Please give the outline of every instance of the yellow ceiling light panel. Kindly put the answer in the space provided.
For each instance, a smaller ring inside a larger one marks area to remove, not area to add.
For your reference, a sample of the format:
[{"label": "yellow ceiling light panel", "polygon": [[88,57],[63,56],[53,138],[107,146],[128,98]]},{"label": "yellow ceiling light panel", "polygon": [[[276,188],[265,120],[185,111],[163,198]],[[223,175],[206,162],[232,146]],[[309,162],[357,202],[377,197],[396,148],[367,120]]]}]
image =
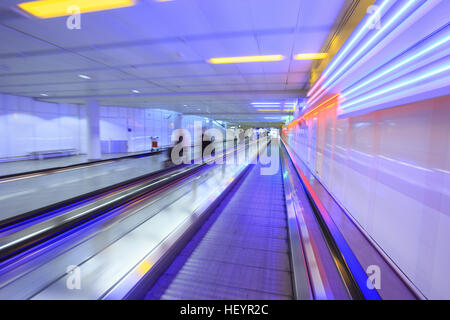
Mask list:
[{"label": "yellow ceiling light panel", "polygon": [[259,56],[248,56],[234,57],[230,57],[212,58],[208,60],[210,63],[215,64],[238,63],[259,62],[264,62],[279,61],[283,60],[284,57],[281,55],[261,55]]},{"label": "yellow ceiling light panel", "polygon": [[326,58],[328,54],[326,53],[301,53],[303,54],[299,54],[295,55],[294,59],[297,60],[315,60],[324,59]]},{"label": "yellow ceiling light panel", "polygon": [[80,13],[84,13],[107,10],[132,6],[137,2],[134,0],[40,0],[38,1],[31,1],[18,4],[19,7],[23,10],[34,16],[41,18],[50,18],[70,15],[74,13],[72,8],[75,6],[80,9]]}]

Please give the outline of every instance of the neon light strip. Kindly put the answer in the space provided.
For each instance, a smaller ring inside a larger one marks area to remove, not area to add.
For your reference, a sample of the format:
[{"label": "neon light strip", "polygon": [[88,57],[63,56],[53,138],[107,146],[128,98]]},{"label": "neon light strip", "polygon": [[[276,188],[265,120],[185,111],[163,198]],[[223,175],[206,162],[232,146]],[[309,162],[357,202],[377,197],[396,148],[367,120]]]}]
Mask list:
[{"label": "neon light strip", "polygon": [[261,62],[281,61],[285,58],[281,55],[263,55],[259,56],[250,56],[234,57],[230,57],[212,58],[208,60],[209,63],[216,64],[237,63]]},{"label": "neon light strip", "polygon": [[429,82],[423,85],[410,88],[406,88],[402,90],[389,95],[385,95],[375,100],[365,103],[363,107],[354,106],[339,110],[341,112],[338,114],[345,114],[373,107],[381,104],[390,102],[418,94],[422,94],[431,90],[437,90],[446,87],[444,86],[450,87],[450,74],[437,80]]},{"label": "neon light strip", "polygon": [[339,94],[336,94],[331,97],[317,106],[305,113],[305,114],[289,123],[287,126],[289,128],[295,125],[299,122],[306,119],[308,117],[316,114],[320,111],[327,109],[334,106],[339,102],[341,98]]},{"label": "neon light strip", "polygon": [[[369,44],[374,44],[371,42],[375,42],[375,45],[369,50],[368,54],[390,39],[395,35],[405,29],[407,24],[414,20],[419,19],[418,15],[422,12],[426,12],[428,10],[417,10],[419,9],[423,9],[430,6],[434,6],[431,1],[427,2],[428,1],[405,1],[406,4],[395,12],[393,16],[389,18],[389,22],[373,36],[363,47],[359,49],[357,53],[353,54],[350,59],[333,74],[333,77],[329,79],[320,92],[316,96],[314,101],[308,101],[313,105],[323,93],[329,90],[333,83],[337,81],[339,75],[343,76],[355,67],[359,62],[352,65],[351,63],[355,61],[359,56],[364,60],[364,56],[361,56],[362,52],[368,48]],[[390,28],[394,31],[389,31],[386,37],[377,44],[375,40],[387,31],[390,26],[397,20],[400,18],[405,17],[406,11],[413,5],[417,5],[411,14],[393,28]],[[344,69],[348,67],[348,70]]]},{"label": "neon light strip", "polygon": [[349,67],[352,62],[353,62],[372,44],[390,27],[394,24],[394,22],[398,21],[401,17],[416,1],[408,1],[400,10],[395,13],[393,17],[387,22],[383,22],[383,27],[375,33],[375,35],[370,38],[357,52],[350,57],[344,65],[339,68],[339,71],[334,72],[332,76],[325,82],[324,86],[328,86],[340,75]]},{"label": "neon light strip", "polygon": [[325,80],[325,76],[321,75],[319,78],[311,88],[308,92],[307,95],[308,98],[311,94],[311,93],[315,91],[317,87],[318,86]]},{"label": "neon light strip", "polygon": [[[383,27],[379,30],[367,41],[364,44],[356,53],[351,55],[349,59],[343,64],[345,65],[340,66],[338,70],[333,73],[332,77],[326,80],[321,91],[317,92],[314,96],[310,98],[309,103],[314,104],[322,93],[326,92],[331,85],[338,76],[339,74],[342,78],[342,73],[345,73],[345,69],[360,56],[363,51],[367,49],[369,45],[373,44],[373,42],[379,38],[382,34],[398,20],[402,17],[402,15],[414,4],[418,3],[414,1],[407,1],[389,20],[388,22],[384,23]],[[423,6],[423,3],[419,4]]]},{"label": "neon light strip", "polygon": [[369,26],[373,25],[374,20],[378,17],[382,17],[381,13],[385,8],[388,5],[389,1],[387,0],[383,2],[383,3],[373,15],[368,19],[364,25],[359,31],[345,47],[342,52],[339,53],[337,58],[332,60],[334,60],[324,73],[324,76],[327,76],[333,69],[345,56],[350,49],[352,49],[353,45],[362,37],[363,33],[368,31]]},{"label": "neon light strip", "polygon": [[294,59],[297,60],[311,60],[320,59],[324,59],[327,57],[328,53],[305,53],[301,54],[298,54],[294,56]]}]

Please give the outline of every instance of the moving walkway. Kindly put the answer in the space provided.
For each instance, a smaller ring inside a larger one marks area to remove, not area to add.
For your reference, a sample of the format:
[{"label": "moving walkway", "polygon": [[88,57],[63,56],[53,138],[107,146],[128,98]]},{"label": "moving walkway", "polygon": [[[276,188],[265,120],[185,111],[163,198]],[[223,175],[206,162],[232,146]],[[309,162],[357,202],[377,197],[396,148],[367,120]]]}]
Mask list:
[{"label": "moving walkway", "polygon": [[[270,142],[261,140],[252,143],[260,147],[255,149],[240,147],[236,150],[227,150],[202,164],[188,165],[132,181],[116,189],[112,189],[72,208],[39,217],[36,221],[28,221],[24,225],[10,224],[1,232],[0,244],[0,298],[29,299],[381,299],[376,289],[365,287],[367,278],[353,263],[358,260],[352,253],[341,249],[341,244],[320,213],[286,149],[275,138]],[[263,165],[254,161],[260,152],[268,148],[272,153],[280,149],[281,157],[276,159],[281,165],[274,175],[261,175]],[[82,284],[80,289],[72,290],[68,284],[73,277],[73,269],[78,267]],[[236,157],[241,153],[249,154],[246,162],[229,162],[225,160]]]}]

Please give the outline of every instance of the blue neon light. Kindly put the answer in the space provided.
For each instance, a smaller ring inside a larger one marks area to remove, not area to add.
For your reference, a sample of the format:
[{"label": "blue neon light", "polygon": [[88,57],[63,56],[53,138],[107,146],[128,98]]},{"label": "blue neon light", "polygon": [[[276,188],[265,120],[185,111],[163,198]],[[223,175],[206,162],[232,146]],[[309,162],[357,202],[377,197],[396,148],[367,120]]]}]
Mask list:
[{"label": "blue neon light", "polygon": [[379,79],[396,70],[421,57],[443,45],[450,41],[450,33],[437,41],[424,49],[409,57],[403,60],[397,64],[386,70],[372,77],[366,81],[352,88],[343,91],[343,95],[348,99],[352,93],[353,93],[364,87],[367,88],[367,84],[368,85]]},{"label": "blue neon light", "polygon": [[398,11],[394,15],[388,22],[384,23],[382,28],[376,32],[374,36],[370,39],[354,54],[347,61],[344,65],[339,68],[339,71],[334,72],[333,76],[326,80],[324,86],[326,87],[330,85],[336,77],[342,74],[350,65],[352,63],[372,44],[390,27],[394,24],[394,22],[398,21],[401,17],[415,2],[413,1],[409,1]]},{"label": "blue neon light", "polygon": [[[368,108],[388,102],[394,101],[402,98],[406,98],[415,94],[419,92],[420,88],[419,90],[416,86],[411,88],[407,88],[401,91],[385,96],[380,97],[379,99],[373,100],[364,104],[363,108],[356,106],[348,107],[343,110],[343,114],[347,114],[351,112],[354,112]],[[445,88],[445,86],[449,87],[450,80],[450,76],[445,76],[447,77],[440,78],[436,81],[431,82],[426,85],[427,89],[434,90],[441,88]]]}]

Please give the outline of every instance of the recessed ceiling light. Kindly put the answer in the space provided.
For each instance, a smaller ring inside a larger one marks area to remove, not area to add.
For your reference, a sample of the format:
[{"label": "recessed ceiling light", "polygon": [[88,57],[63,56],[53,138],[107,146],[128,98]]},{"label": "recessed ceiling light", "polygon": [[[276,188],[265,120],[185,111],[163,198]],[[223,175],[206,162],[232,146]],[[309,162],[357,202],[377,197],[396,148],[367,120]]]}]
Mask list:
[{"label": "recessed ceiling light", "polygon": [[328,54],[326,53],[302,53],[304,54],[299,54],[295,55],[294,59],[297,60],[307,60],[322,59],[326,58]]},{"label": "recessed ceiling light", "polygon": [[131,91],[134,93],[140,93],[140,91],[139,90],[135,90],[135,89]]},{"label": "recessed ceiling light", "polygon": [[79,7],[81,13],[101,11],[131,6],[135,4],[136,0],[104,0],[100,1],[84,0],[79,0],[75,1],[71,0],[40,0],[36,1],[31,1],[18,4],[21,9],[39,18],[50,18],[71,15],[72,13],[68,8],[75,4]]},{"label": "recessed ceiling light", "polygon": [[80,74],[77,76],[83,79],[91,79],[91,77],[87,75],[81,74]]},{"label": "recessed ceiling light", "polygon": [[278,61],[283,60],[284,57],[281,55],[262,55],[258,56],[252,56],[232,57],[212,58],[208,60],[209,63],[216,64],[237,63],[258,62],[263,62]]}]

